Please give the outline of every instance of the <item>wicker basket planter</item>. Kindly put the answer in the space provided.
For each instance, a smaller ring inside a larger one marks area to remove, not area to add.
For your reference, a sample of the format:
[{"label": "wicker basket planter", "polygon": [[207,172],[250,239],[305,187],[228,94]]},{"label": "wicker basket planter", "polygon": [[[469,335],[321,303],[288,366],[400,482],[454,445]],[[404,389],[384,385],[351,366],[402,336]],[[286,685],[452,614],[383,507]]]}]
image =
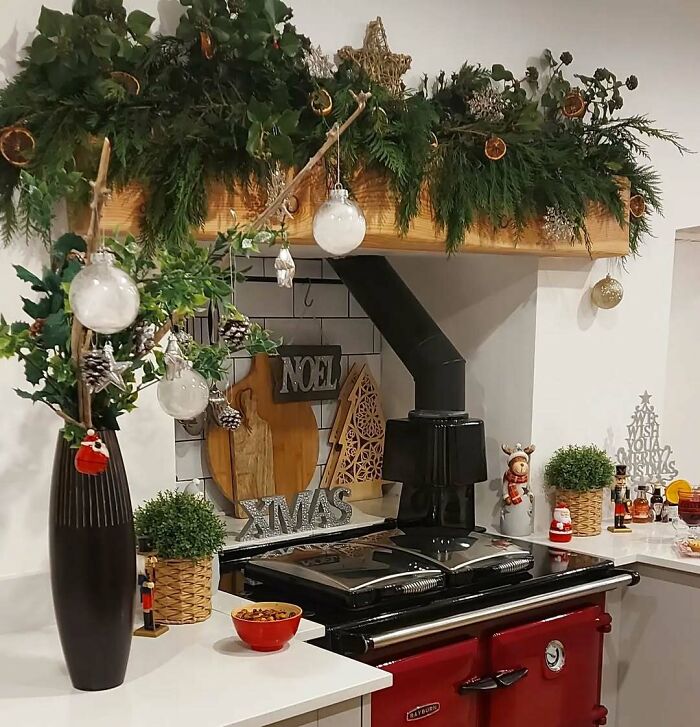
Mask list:
[{"label": "wicker basket planter", "polygon": [[212,557],[198,560],[180,559],[159,559],[157,565],[157,576],[154,606],[156,622],[169,624],[186,624],[204,621],[210,617],[212,609],[211,599]]},{"label": "wicker basket planter", "polygon": [[582,491],[562,489],[557,489],[557,501],[564,503],[569,507],[572,520],[572,531],[574,536],[592,536],[600,534],[602,530],[603,496],[605,490],[599,489]]}]

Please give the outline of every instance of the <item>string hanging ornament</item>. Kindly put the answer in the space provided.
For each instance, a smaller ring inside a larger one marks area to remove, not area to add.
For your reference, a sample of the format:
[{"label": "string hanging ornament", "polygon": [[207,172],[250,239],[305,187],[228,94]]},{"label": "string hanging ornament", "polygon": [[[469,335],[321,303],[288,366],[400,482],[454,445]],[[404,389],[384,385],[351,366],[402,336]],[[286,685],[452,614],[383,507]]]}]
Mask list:
[{"label": "string hanging ornament", "polygon": [[593,305],[600,309],[607,310],[614,308],[622,301],[624,293],[624,289],[620,281],[615,278],[611,275],[611,266],[609,266],[608,272],[605,277],[598,281],[591,289],[591,301]]},{"label": "string hanging ornament", "polygon": [[336,134],[337,152],[336,164],[337,168],[336,183],[330,191],[328,199],[319,207],[314,216],[312,228],[314,238],[317,244],[324,250],[334,256],[342,256],[357,248],[363,242],[366,232],[366,222],[363,212],[357,203],[350,199],[348,190],[344,188],[341,182],[340,157],[340,141],[337,123],[334,128]]}]

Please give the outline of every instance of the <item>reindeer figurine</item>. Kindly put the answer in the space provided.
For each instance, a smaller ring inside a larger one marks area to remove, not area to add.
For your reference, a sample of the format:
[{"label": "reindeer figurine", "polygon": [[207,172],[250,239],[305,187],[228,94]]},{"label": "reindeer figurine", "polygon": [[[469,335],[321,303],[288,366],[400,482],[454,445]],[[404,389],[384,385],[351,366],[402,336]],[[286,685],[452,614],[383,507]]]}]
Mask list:
[{"label": "reindeer figurine", "polygon": [[503,534],[511,537],[526,536],[533,533],[533,510],[534,498],[529,487],[530,456],[535,449],[534,444],[523,448],[519,442],[514,448],[502,444],[502,450],[508,457],[508,468],[505,473],[503,479],[502,502],[500,520],[500,529]]}]

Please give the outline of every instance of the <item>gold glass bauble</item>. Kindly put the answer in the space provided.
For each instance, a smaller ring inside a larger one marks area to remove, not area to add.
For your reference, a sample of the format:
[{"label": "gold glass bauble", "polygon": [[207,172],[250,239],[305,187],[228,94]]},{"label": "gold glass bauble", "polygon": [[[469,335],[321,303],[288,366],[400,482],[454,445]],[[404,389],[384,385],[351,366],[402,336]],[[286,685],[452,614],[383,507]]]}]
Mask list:
[{"label": "gold glass bauble", "polygon": [[623,297],[624,291],[622,284],[608,274],[606,277],[598,281],[593,287],[591,291],[591,299],[593,304],[599,308],[604,309],[611,309],[617,306],[621,301]]}]

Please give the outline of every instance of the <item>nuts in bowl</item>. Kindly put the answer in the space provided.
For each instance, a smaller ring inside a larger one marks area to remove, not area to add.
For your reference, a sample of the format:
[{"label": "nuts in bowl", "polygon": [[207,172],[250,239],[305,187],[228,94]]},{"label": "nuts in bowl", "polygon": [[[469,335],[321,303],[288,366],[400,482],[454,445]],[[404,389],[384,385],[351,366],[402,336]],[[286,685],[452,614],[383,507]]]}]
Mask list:
[{"label": "nuts in bowl", "polygon": [[240,638],[254,650],[259,651],[276,651],[282,648],[297,632],[302,614],[302,609],[292,604],[275,602],[261,602],[235,609],[231,614],[234,626]]}]

